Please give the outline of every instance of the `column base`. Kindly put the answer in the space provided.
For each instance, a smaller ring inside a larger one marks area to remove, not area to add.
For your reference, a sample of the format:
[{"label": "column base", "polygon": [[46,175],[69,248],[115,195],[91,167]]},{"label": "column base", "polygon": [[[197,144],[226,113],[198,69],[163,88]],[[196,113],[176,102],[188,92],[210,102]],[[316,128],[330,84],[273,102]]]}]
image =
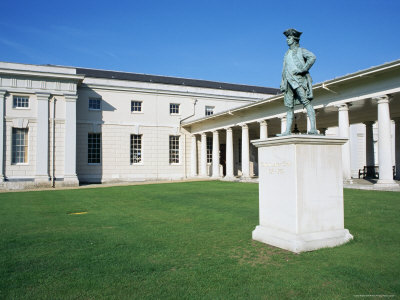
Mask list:
[{"label": "column base", "polygon": [[34,179],[34,185],[38,187],[51,187],[52,183],[51,184],[50,177],[47,175],[36,175]]},{"label": "column base", "polygon": [[323,248],[333,247],[344,244],[353,239],[353,237],[347,229],[346,229],[300,234],[294,234],[276,229],[268,228],[258,225],[252,233],[252,237],[254,240],[269,244],[296,253],[311,251]]},{"label": "column base", "polygon": [[388,179],[379,179],[375,185],[374,183],[374,187],[390,188],[391,187],[399,187],[399,183],[398,185],[394,180]]},{"label": "column base", "polygon": [[224,176],[222,179],[222,180],[227,181],[236,181],[239,179],[234,176]]},{"label": "column base", "polygon": [[64,180],[62,184],[64,186],[79,186],[79,181],[76,175],[64,175]]}]

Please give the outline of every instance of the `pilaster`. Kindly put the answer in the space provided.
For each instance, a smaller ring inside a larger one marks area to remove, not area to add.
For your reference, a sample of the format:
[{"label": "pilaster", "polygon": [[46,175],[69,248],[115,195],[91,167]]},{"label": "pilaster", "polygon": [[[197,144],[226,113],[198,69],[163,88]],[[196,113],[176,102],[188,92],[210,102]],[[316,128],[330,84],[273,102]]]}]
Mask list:
[{"label": "pilaster", "polygon": [[2,183],[3,182],[5,178],[4,173],[4,164],[5,160],[4,153],[5,153],[4,148],[5,142],[4,144],[5,133],[4,135],[5,128],[4,124],[5,110],[5,99],[6,91],[2,90],[0,90],[0,183]]},{"label": "pilaster", "polygon": [[66,108],[65,113],[65,150],[64,165],[64,185],[79,185],[79,183],[76,172],[76,109],[77,95],[64,95]]},{"label": "pilaster", "polygon": [[40,185],[50,185],[49,168],[49,102],[50,94],[44,93],[36,93],[37,101],[37,124],[36,161],[35,184]]}]

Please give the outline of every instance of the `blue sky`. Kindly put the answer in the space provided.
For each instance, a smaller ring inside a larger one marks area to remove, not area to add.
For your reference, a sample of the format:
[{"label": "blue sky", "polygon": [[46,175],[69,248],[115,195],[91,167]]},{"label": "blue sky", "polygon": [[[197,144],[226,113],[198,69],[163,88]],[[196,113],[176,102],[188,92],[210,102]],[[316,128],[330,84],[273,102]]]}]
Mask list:
[{"label": "blue sky", "polygon": [[244,1],[192,0],[126,1],[33,1],[3,0],[0,22],[0,61],[40,64],[53,64],[152,74],[275,87],[279,87],[283,56],[287,48],[283,30],[293,27],[303,32],[301,45],[316,54],[317,60],[310,72],[315,82],[319,82],[398,59],[400,55],[399,16],[400,0],[294,1]]}]

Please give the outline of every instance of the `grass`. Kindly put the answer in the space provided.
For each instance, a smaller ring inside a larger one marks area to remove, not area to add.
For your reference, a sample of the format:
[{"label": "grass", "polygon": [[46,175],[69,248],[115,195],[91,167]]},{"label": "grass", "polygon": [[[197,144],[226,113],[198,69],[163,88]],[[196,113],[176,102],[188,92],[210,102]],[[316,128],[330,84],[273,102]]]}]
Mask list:
[{"label": "grass", "polygon": [[353,298],[358,295],[400,295],[400,193],[345,190],[345,225],[355,237],[353,241],[340,247],[319,250],[298,255],[251,240],[251,232],[258,223],[258,184],[219,182],[189,182],[135,186],[0,194],[0,298],[13,299],[98,299],[165,298],[254,299],[317,298],[332,299]]}]

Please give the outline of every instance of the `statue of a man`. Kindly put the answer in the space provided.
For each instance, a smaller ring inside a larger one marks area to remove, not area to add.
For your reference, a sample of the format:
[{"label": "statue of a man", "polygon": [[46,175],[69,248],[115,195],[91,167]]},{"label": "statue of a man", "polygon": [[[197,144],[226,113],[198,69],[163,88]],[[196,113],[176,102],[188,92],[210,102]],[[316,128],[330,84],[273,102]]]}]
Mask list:
[{"label": "statue of a man", "polygon": [[284,32],[284,34],[287,38],[287,43],[289,48],[284,57],[281,86],[280,84],[280,89],[284,94],[284,104],[287,108],[287,124],[286,131],[278,136],[291,135],[291,129],[294,117],[294,105],[301,104],[306,108],[311,127],[307,134],[319,134],[316,129],[315,112],[313,107],[310,102],[313,98],[312,87],[312,80],[309,71],[316,59],[315,55],[306,49],[299,47],[300,35],[303,33],[293,29],[289,29]]}]

